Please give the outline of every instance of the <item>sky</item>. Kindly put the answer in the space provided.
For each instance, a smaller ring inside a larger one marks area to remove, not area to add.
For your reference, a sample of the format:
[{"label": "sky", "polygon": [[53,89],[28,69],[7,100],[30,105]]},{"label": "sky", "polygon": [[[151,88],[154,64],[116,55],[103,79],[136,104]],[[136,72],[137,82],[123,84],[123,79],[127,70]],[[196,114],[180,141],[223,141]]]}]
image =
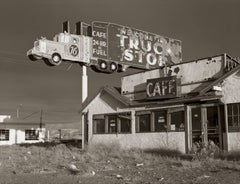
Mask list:
[{"label": "sky", "polygon": [[[57,67],[50,67],[45,65],[43,61],[32,62],[26,56],[26,52],[33,47],[33,42],[42,36],[46,37],[51,40],[55,34],[61,33],[61,26],[62,22],[69,20],[71,24],[71,30],[74,30],[75,23],[79,21],[90,23],[94,21],[99,21],[115,23],[131,27],[161,35],[177,39],[182,41],[182,47],[183,61],[188,61],[220,54],[227,53],[231,56],[240,56],[240,13],[239,9],[240,5],[240,0],[65,0],[1,0],[0,5],[0,80],[1,87],[0,94],[0,114],[7,114],[16,117],[18,108],[20,118],[25,119],[32,118],[39,119],[41,108],[43,111],[43,122],[73,122],[80,121],[80,117],[78,111],[81,105],[81,67],[74,63],[69,70],[70,65],[65,63]],[[93,96],[103,85],[116,86],[121,86],[121,76],[136,72],[136,70],[129,70],[125,73],[104,74],[95,72],[88,68],[89,88],[89,97]]]}]

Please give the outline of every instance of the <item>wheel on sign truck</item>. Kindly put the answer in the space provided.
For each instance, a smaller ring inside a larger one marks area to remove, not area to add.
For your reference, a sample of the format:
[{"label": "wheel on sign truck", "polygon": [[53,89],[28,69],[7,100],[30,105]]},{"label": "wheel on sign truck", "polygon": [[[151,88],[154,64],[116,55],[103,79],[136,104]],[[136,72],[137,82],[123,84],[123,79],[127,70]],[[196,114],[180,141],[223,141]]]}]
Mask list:
[{"label": "wheel on sign truck", "polygon": [[42,57],[31,54],[27,56],[29,57],[28,58],[32,61],[36,61],[42,59]]},{"label": "wheel on sign truck", "polygon": [[53,55],[52,53],[52,58],[50,59],[48,59],[49,64],[53,66],[58,66],[62,63],[62,59],[60,55],[61,54],[55,53]]}]

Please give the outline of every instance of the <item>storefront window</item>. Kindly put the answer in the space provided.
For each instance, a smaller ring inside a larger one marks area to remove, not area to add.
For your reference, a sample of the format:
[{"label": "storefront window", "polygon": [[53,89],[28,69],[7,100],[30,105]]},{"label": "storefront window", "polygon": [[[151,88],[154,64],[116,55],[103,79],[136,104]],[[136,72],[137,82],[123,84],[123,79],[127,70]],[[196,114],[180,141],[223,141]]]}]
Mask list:
[{"label": "storefront window", "polygon": [[167,122],[166,111],[157,111],[155,112],[154,113],[154,121],[155,119],[154,126],[155,124],[154,128],[154,131],[157,132],[163,132],[167,131]]},{"label": "storefront window", "polygon": [[163,109],[148,111],[140,111],[136,112],[136,132],[158,132],[177,131],[184,131],[184,109],[182,108],[172,108],[174,109],[163,110]]},{"label": "storefront window", "polygon": [[9,130],[4,129],[0,129],[0,141],[8,141],[9,139]]},{"label": "storefront window", "polygon": [[136,132],[150,132],[151,130],[151,119],[150,114],[142,114],[144,115],[139,115],[138,119],[139,118],[138,124],[139,122],[139,130]]},{"label": "storefront window", "polygon": [[119,130],[120,128],[120,133],[130,133],[131,131],[131,113],[122,113],[118,115],[118,117],[120,122],[120,126]]},{"label": "storefront window", "polygon": [[228,121],[229,131],[240,131],[240,104],[238,103],[234,104],[228,104]]},{"label": "storefront window", "polygon": [[94,115],[93,118],[93,133],[97,133],[102,134],[100,133],[105,133],[105,119],[104,115]]},{"label": "storefront window", "polygon": [[107,133],[117,133],[117,115],[109,115],[108,118],[108,128],[109,132]]},{"label": "storefront window", "polygon": [[130,133],[131,131],[131,114],[130,112],[126,112],[126,113],[107,114],[95,115],[93,117],[93,132],[94,134],[115,133]]},{"label": "storefront window", "polygon": [[175,112],[172,112],[171,115],[171,123],[170,130],[173,131],[183,131],[185,130],[184,125],[184,111],[179,111]]}]

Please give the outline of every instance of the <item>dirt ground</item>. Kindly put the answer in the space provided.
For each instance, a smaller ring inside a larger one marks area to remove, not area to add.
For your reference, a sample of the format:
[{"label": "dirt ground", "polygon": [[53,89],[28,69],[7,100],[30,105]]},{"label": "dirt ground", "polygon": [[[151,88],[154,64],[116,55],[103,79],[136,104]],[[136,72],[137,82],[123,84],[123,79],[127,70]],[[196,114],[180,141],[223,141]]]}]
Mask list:
[{"label": "dirt ground", "polygon": [[231,161],[211,159],[204,161],[190,160],[177,157],[175,158],[164,156],[155,155],[136,150],[132,151],[122,151],[117,148],[105,148],[103,149],[98,147],[84,151],[78,148],[61,144],[57,145],[39,146],[34,145],[30,146],[6,146],[0,147],[0,184],[7,184],[69,184],[123,184],[146,184],[150,183],[175,184],[209,184],[240,184],[240,166],[239,161]]}]

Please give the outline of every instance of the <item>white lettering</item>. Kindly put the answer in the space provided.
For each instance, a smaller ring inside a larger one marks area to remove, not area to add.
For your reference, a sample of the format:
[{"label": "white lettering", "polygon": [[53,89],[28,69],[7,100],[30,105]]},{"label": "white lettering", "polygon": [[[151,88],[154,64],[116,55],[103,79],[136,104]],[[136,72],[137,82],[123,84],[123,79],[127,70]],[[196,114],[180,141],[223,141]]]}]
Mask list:
[{"label": "white lettering", "polygon": [[132,61],[134,58],[132,50],[128,49],[127,48],[124,52],[124,59],[126,59],[128,61]]},{"label": "white lettering", "polygon": [[153,96],[156,96],[157,92],[160,97],[161,95],[161,91],[159,83],[157,82],[154,87],[153,94]]},{"label": "white lettering", "polygon": [[154,86],[153,85],[152,83],[148,83],[147,86],[147,93],[148,97],[152,97],[152,94],[150,92],[150,86]]},{"label": "white lettering", "polygon": [[132,49],[134,49],[139,50],[138,45],[139,45],[139,41],[137,37],[135,36],[131,36],[130,39],[129,47]]},{"label": "white lettering", "polygon": [[[157,42],[153,45],[153,49],[156,54],[162,54],[162,47],[161,43]],[[159,48],[159,49],[158,50],[158,48]]]},{"label": "white lettering", "polygon": [[146,59],[148,64],[151,65],[155,65],[157,63],[157,59],[155,54],[151,53],[148,53]]}]

